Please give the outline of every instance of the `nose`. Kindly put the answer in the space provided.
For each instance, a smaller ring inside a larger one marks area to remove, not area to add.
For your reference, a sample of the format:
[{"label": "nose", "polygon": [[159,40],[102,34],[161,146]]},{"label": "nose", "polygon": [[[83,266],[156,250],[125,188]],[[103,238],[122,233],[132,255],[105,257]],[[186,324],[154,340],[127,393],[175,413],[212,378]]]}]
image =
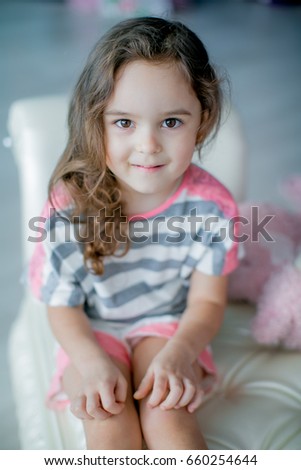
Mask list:
[{"label": "nose", "polygon": [[157,135],[155,131],[151,129],[144,129],[143,131],[141,130],[137,136],[136,149],[137,152],[142,154],[153,155],[161,152],[162,149],[161,144]]}]

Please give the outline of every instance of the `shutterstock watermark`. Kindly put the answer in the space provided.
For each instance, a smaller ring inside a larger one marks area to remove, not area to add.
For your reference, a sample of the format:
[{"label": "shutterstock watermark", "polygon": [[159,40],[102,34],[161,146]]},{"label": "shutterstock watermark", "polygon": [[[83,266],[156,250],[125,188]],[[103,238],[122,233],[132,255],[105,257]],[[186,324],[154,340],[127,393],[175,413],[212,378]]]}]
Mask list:
[{"label": "shutterstock watermark", "polygon": [[[119,208],[113,214],[107,215],[105,209],[100,210],[98,215],[88,216],[84,219],[80,216],[67,217],[67,215],[58,213],[54,208],[49,208],[49,217],[38,216],[30,219],[28,225],[31,234],[27,240],[33,243],[39,243],[45,241],[48,236],[51,243],[57,242],[58,232],[60,242],[65,243],[76,241],[80,243],[91,243],[98,236],[105,242],[111,243],[114,237],[119,242],[125,242],[127,238],[136,243],[164,243],[180,244],[188,237],[200,243],[207,242],[210,236],[210,243],[219,243],[229,239],[234,242],[241,243],[248,241],[259,242],[261,237],[267,242],[275,242],[268,230],[268,225],[274,217],[273,213],[260,218],[259,206],[252,206],[249,218],[242,216],[235,216],[228,220],[218,215],[197,215],[196,209],[192,209],[187,216],[166,216],[160,215],[150,219],[142,217],[129,219],[121,213]],[[115,223],[116,217],[118,221],[118,230],[112,230],[111,224]]]}]

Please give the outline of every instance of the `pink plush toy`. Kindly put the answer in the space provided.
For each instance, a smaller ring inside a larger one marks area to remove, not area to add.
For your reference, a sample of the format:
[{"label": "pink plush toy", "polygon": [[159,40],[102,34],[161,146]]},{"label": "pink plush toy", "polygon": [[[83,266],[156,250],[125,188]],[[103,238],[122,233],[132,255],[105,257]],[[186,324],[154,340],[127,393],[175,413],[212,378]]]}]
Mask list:
[{"label": "pink plush toy", "polygon": [[241,224],[240,229],[241,234],[247,239],[242,243],[244,248],[244,256],[237,270],[230,275],[229,290],[229,299],[234,300],[243,300],[257,304],[257,311],[251,325],[251,332],[255,340],[261,344],[274,345],[280,345],[290,349],[301,349],[301,175],[289,178],[282,186],[282,190],[292,203],[296,203],[297,211],[293,212],[272,204],[261,203],[257,204],[248,202],[240,205]]}]

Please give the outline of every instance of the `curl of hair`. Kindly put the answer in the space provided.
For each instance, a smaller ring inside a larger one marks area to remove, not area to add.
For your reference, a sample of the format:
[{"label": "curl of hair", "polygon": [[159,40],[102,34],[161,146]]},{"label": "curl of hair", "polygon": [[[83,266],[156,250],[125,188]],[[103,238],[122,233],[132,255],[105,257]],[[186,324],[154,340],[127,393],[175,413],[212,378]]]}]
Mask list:
[{"label": "curl of hair", "polygon": [[179,22],[153,17],[144,17],[122,21],[109,30],[95,45],[79,78],[70,103],[68,119],[69,135],[67,145],[52,175],[49,185],[49,197],[51,201],[54,186],[59,182],[63,182],[74,203],[73,216],[81,216],[81,221],[86,227],[86,237],[84,247],[84,258],[86,266],[90,263],[89,268],[96,274],[103,274],[103,260],[105,256],[126,254],[130,243],[122,212],[121,194],[115,177],[107,167],[106,162],[105,136],[103,118],[104,111],[114,89],[114,82],[119,69],[136,60],[142,60],[157,64],[170,63],[180,67],[200,102],[202,111],[201,124],[198,135],[197,146],[199,150],[208,136],[213,134],[218,127],[221,118],[222,96],[220,82],[211,64],[206,50],[202,42],[195,33]]}]

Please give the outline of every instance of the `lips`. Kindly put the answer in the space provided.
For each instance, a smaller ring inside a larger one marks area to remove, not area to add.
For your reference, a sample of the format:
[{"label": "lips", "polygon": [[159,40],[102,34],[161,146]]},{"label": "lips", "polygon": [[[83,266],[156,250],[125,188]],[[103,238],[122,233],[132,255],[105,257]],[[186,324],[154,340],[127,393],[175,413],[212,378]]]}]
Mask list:
[{"label": "lips", "polygon": [[164,165],[143,165],[133,164],[132,166],[138,167],[139,168],[143,168],[147,169],[156,168],[162,167]]},{"label": "lips", "polygon": [[165,166],[164,164],[158,165],[147,165],[135,164],[130,165],[139,170],[147,172],[153,172],[158,171]]}]

